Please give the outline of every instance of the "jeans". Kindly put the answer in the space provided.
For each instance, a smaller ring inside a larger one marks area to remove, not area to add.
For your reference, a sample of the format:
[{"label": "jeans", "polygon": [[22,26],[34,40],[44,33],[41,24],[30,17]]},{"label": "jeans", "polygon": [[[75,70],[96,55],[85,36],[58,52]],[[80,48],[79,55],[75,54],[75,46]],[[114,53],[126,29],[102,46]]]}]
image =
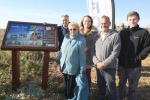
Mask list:
[{"label": "jeans", "polygon": [[131,100],[137,100],[138,90],[138,82],[140,78],[141,74],[141,67],[133,68],[124,68],[121,66],[119,66],[118,69],[119,81],[120,79],[119,84],[119,93],[118,97],[119,95],[119,100],[123,100],[125,98],[126,94],[126,84],[128,78],[129,84],[128,99]]},{"label": "jeans", "polygon": [[117,100],[116,85],[115,80],[116,68],[108,68],[101,70],[97,69],[97,79],[98,87],[100,94],[100,98],[103,99],[105,98],[106,90],[106,84],[107,82],[109,92],[110,94],[110,99],[113,100]]}]

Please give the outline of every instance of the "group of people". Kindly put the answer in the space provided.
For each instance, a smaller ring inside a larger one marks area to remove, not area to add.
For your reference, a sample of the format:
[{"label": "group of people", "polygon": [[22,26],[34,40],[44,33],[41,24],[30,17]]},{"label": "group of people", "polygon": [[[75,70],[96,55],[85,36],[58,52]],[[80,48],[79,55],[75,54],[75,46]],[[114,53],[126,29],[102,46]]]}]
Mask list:
[{"label": "group of people", "polygon": [[[106,84],[107,84],[111,100],[124,100],[126,96],[126,83],[128,78],[129,84],[128,100],[137,100],[138,88],[138,82],[140,78],[141,74],[141,61],[147,57],[150,52],[150,36],[149,32],[145,29],[139,27],[138,23],[140,19],[139,14],[134,11],[128,13],[127,17],[127,21],[129,25],[127,29],[120,29],[119,33],[117,33],[113,30],[109,28],[111,24],[109,17],[104,15],[101,17],[100,22],[101,31],[98,32],[97,28],[93,26],[93,20],[91,16],[87,15],[82,18],[80,25],[75,22],[69,22],[69,16],[65,15],[61,16],[62,26],[58,26],[59,54],[55,62],[60,66],[60,70],[63,75],[63,81],[65,89],[64,97],[65,95],[67,100],[79,100],[74,98],[75,96],[75,92],[77,84],[83,84],[88,83],[86,91],[89,91],[91,84],[91,68],[96,66],[97,76],[97,80],[98,88],[100,95],[99,100],[104,100],[106,93]],[[118,58],[119,89],[118,96],[117,95],[115,79],[117,59]],[[82,94],[81,91],[79,95],[82,99],[82,95],[87,96],[88,100],[90,96],[85,95],[85,90]],[[81,74],[80,75],[80,79],[84,82],[78,82],[77,75]],[[83,81],[83,75],[87,80]]]}]

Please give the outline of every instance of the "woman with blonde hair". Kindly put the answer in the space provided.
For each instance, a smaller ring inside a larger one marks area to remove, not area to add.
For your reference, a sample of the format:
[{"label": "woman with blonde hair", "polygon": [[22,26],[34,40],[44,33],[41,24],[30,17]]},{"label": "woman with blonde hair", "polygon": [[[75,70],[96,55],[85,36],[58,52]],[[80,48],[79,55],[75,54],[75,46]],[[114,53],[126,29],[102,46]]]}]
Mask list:
[{"label": "woman with blonde hair", "polygon": [[91,44],[94,37],[98,32],[97,28],[93,26],[93,20],[91,16],[87,15],[83,17],[80,24],[80,32],[86,39],[86,47],[82,50],[84,50],[85,53],[86,51],[86,65],[87,63],[86,69],[86,73],[88,78],[89,88],[91,87],[91,70],[93,63],[91,56],[91,52],[90,54],[91,48]]},{"label": "woman with blonde hair", "polygon": [[83,75],[86,73],[86,55],[84,51],[82,50],[85,48],[86,44],[86,40],[84,36],[80,33],[79,32],[79,25],[75,22],[71,22],[68,27],[70,34],[65,35],[59,54],[56,60],[56,62],[59,66],[60,63],[60,71],[62,72],[63,76],[63,80],[65,89],[65,93],[66,99],[72,99],[74,96],[74,94],[73,89],[74,91],[76,80],[75,82],[75,77],[79,72],[82,76]]}]

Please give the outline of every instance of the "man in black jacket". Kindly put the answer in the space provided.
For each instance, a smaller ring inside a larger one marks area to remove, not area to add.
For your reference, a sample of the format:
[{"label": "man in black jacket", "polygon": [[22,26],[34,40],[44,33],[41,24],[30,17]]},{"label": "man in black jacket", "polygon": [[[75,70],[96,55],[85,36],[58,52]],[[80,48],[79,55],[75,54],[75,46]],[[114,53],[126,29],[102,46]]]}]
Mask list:
[{"label": "man in black jacket", "polygon": [[59,45],[58,48],[60,52],[62,41],[63,43],[64,36],[69,33],[68,27],[69,21],[69,16],[67,15],[62,15],[61,17],[61,21],[62,25],[60,26],[58,26],[58,39]]},{"label": "man in black jacket", "polygon": [[118,70],[119,80],[119,100],[123,100],[125,98],[126,92],[126,83],[128,78],[129,84],[129,90],[128,95],[129,93],[128,99],[131,100],[137,100],[138,88],[138,82],[140,78],[141,74],[141,60],[145,59],[148,55],[150,52],[150,36],[149,32],[145,29],[139,27],[138,23],[140,19],[139,16],[140,15],[136,12],[132,11],[133,12],[129,12],[127,16],[127,21],[129,25],[127,29],[123,30],[120,32],[121,42],[121,49],[120,54],[118,58],[119,58],[119,66]]}]

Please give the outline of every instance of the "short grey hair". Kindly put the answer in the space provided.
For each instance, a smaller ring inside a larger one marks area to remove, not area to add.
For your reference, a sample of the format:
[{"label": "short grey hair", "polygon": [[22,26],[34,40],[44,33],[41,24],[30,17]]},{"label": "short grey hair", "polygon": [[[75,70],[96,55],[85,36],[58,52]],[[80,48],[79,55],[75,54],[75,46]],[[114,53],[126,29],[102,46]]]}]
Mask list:
[{"label": "short grey hair", "polygon": [[61,16],[62,17],[68,17],[68,18],[70,17],[66,14]]},{"label": "short grey hair", "polygon": [[104,18],[108,20],[110,23],[110,18],[108,16],[104,15],[101,17],[101,19]]}]

